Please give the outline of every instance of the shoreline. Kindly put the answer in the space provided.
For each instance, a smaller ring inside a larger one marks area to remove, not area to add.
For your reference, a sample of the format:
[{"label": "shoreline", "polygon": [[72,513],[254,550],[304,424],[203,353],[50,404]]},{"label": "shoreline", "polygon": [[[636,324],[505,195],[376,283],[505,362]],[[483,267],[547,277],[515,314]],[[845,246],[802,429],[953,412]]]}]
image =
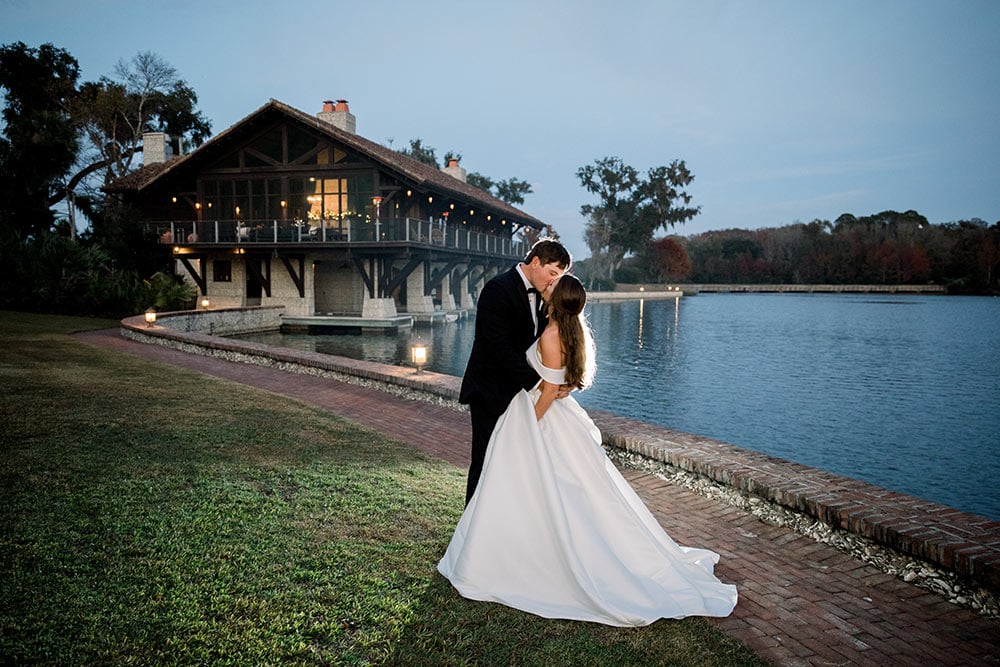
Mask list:
[{"label": "shoreline", "polygon": [[863,284],[784,284],[780,283],[758,284],[716,284],[694,283],[669,283],[665,284],[618,284],[615,291],[651,293],[662,291],[679,291],[685,294],[697,294],[701,292],[766,293],[854,293],[867,294],[871,293],[898,294],[936,294],[945,295],[949,293],[946,287],[939,285],[909,285],[905,284],[887,285]]},{"label": "shoreline", "polygon": [[[851,553],[859,558],[884,548],[914,562],[893,566],[895,575],[927,580],[927,587],[988,615],[1000,615],[1000,522],[883,488],[721,442],[598,411],[590,411],[603,434],[605,446],[638,457],[647,464],[665,466],[658,474],[685,474],[697,482],[733,492],[750,504],[763,504],[797,515],[804,526],[823,526],[826,537],[840,535],[835,541],[852,543]],[[315,375],[371,387],[416,400],[427,401],[465,411],[457,402],[460,378],[426,371],[418,375],[413,368],[387,365],[222,338],[202,331],[221,333],[220,318],[236,318],[256,312],[252,308],[244,311],[190,311],[160,314],[156,326],[147,326],[142,316],[122,319],[120,334],[138,342],[163,345],[188,352]],[[176,319],[185,331],[162,325]],[[891,556],[881,555],[877,561],[896,562]]]}]

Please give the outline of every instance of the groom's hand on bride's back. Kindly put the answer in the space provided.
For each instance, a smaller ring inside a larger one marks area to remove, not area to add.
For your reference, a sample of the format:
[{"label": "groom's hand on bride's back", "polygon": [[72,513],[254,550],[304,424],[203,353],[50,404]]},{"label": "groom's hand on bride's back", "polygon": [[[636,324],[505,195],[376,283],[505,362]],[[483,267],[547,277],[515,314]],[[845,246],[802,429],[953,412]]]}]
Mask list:
[{"label": "groom's hand on bride's back", "polygon": [[572,390],[571,386],[567,384],[561,384],[556,396],[556,400],[565,398],[569,396]]}]

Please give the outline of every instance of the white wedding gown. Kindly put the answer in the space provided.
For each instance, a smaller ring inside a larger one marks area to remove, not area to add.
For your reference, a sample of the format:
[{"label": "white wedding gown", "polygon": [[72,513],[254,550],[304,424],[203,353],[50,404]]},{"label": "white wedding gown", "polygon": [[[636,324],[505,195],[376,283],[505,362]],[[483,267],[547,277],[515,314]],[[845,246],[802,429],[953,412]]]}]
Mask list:
[{"label": "white wedding gown", "polygon": [[[643,626],[662,618],[694,616],[727,617],[737,602],[736,587],[721,583],[712,573],[719,554],[706,550],[679,546],[668,536],[602,450],[600,431],[572,396],[554,401],[540,421],[535,418],[534,403],[540,394],[537,388],[517,394],[492,433],[478,487],[460,520],[438,569],[465,598],[497,602],[544,617],[591,621],[617,626]],[[565,370],[543,367],[535,343],[526,354],[543,379],[561,385]]]}]

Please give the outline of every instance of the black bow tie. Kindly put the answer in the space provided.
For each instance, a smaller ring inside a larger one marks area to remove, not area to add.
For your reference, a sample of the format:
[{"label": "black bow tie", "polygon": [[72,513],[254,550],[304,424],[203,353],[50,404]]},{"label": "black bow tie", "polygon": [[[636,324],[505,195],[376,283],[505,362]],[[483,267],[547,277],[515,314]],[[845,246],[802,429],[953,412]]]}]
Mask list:
[{"label": "black bow tie", "polygon": [[534,304],[535,311],[541,316],[545,303],[544,299],[541,292],[537,288],[532,287],[527,290],[529,297],[532,293],[535,295]]}]

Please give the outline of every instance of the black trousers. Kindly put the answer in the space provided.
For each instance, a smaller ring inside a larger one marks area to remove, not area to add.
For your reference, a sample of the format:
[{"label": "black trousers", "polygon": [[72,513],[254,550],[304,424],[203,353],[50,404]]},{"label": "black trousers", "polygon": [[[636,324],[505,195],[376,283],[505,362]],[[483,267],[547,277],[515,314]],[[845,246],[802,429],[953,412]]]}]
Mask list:
[{"label": "black trousers", "polygon": [[469,403],[472,429],[472,451],[467,483],[466,506],[470,501],[478,485],[489,441],[496,424],[503,412],[497,413],[493,407],[477,403]]}]

